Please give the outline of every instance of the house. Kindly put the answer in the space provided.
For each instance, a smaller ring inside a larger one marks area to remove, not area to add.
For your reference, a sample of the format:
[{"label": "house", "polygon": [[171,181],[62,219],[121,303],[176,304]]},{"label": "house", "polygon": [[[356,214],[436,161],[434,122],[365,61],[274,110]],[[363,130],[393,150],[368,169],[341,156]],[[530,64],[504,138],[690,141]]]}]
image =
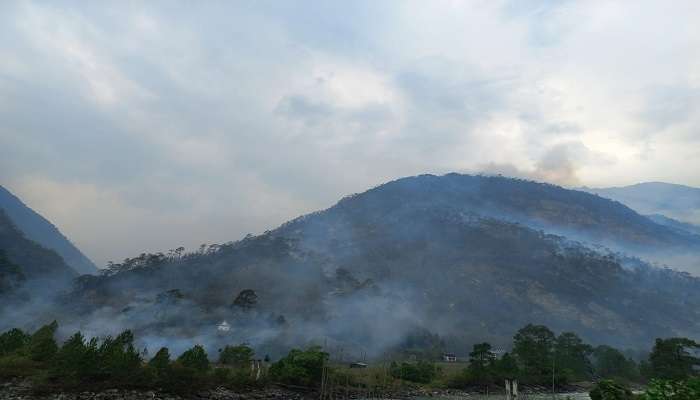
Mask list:
[{"label": "house", "polygon": [[457,362],[457,356],[453,353],[443,353],[442,357],[443,361],[448,362]]}]

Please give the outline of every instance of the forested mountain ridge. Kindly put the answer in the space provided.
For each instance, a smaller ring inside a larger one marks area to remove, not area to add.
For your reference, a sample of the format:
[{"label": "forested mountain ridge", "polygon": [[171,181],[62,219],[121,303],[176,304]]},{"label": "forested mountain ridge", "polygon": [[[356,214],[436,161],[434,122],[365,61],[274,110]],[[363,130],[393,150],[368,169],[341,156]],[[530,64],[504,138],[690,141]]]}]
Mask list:
[{"label": "forested mountain ridge", "polygon": [[68,282],[77,276],[76,272],[68,266],[60,256],[52,250],[48,249],[29,239],[17,228],[4,211],[0,208],[0,249],[4,260],[2,264],[4,269],[18,272],[17,276],[20,276],[28,281],[49,281],[54,287],[59,286],[61,282]]},{"label": "forested mountain ridge", "polygon": [[93,274],[97,272],[95,265],[77,248],[50,222],[30,208],[5,188],[0,185],[0,207],[26,237],[59,254],[69,266],[79,273],[84,274]]},{"label": "forested mountain ridge", "polygon": [[[343,200],[327,210],[300,217],[264,234],[186,254],[179,249],[163,254],[143,255],[113,266],[105,275],[80,277],[55,314],[68,316],[69,323],[97,331],[118,323],[151,337],[198,337],[213,342],[243,340],[271,351],[319,338],[372,353],[403,345],[407,336],[430,331],[456,346],[465,346],[477,338],[489,337],[494,343],[509,342],[512,331],[527,323],[543,323],[556,329],[580,332],[587,340],[629,347],[642,346],[659,336],[697,336],[700,331],[700,279],[685,273],[653,267],[644,261],[600,248],[596,249],[559,235],[563,232],[659,247],[694,246],[694,239],[649,220],[621,204],[594,195],[533,182],[505,178],[450,174],[443,176],[420,176],[397,180]],[[225,334],[216,329],[221,321],[228,321],[233,328]]]}]

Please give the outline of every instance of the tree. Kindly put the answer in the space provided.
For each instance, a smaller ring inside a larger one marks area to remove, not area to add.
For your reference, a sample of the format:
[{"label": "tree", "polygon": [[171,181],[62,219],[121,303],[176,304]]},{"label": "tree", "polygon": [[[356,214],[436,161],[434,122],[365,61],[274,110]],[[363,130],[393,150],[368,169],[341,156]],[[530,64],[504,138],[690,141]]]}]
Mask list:
[{"label": "tree", "polygon": [[586,379],[591,376],[592,368],[589,356],[593,353],[593,348],[589,345],[584,343],[575,333],[569,332],[565,332],[557,336],[554,347],[554,352],[555,362],[564,373],[567,379]]},{"label": "tree", "polygon": [[258,297],[255,291],[251,289],[243,289],[237,296],[234,300],[232,304],[233,307],[238,307],[246,311],[250,310],[256,306],[257,304]]},{"label": "tree", "polygon": [[62,377],[64,379],[77,380],[81,379],[81,375],[83,363],[86,351],[85,339],[81,333],[77,332],[66,341],[57,353],[53,363],[53,369],[54,375]]},{"label": "tree", "polygon": [[690,339],[684,338],[678,338],[660,339],[656,339],[654,347],[649,357],[651,377],[672,380],[683,380],[695,374],[695,367],[700,365],[700,359],[690,353],[690,350],[695,350],[700,349],[700,344]]},{"label": "tree", "polygon": [[510,353],[505,353],[500,360],[496,360],[494,369],[495,373],[500,380],[507,379],[513,379],[519,375],[519,371],[517,363],[514,357]]},{"label": "tree", "polygon": [[0,357],[10,354],[18,350],[27,345],[31,336],[19,329],[15,328],[0,334]]},{"label": "tree", "polygon": [[635,380],[639,375],[638,368],[635,362],[627,357],[618,350],[609,346],[602,345],[595,348],[593,353],[594,361],[594,370],[595,374],[603,378],[620,378],[628,380]]},{"label": "tree", "polygon": [[243,345],[236,346],[226,346],[221,352],[219,358],[219,363],[232,366],[239,368],[245,367],[249,367],[252,359],[254,355],[254,351],[249,346]]},{"label": "tree", "polygon": [[485,384],[492,380],[492,368],[496,358],[495,354],[491,351],[492,347],[489,343],[486,342],[473,345],[473,350],[469,355],[469,371],[476,383]]},{"label": "tree", "polygon": [[552,356],[555,337],[554,333],[545,326],[529,324],[518,331],[514,337],[514,347],[513,352],[517,359],[521,367],[524,378],[540,382],[547,381],[547,377],[552,375]]},{"label": "tree", "polygon": [[186,351],[179,357],[177,361],[183,366],[187,368],[191,368],[195,370],[200,372],[204,372],[209,369],[210,365],[207,354],[203,347],[200,345],[195,345],[194,347]]},{"label": "tree", "polygon": [[43,362],[48,361],[56,354],[58,347],[54,339],[54,335],[58,327],[57,321],[51,323],[43,326],[33,334],[31,336],[27,345],[29,358],[35,361]]},{"label": "tree", "polygon": [[273,379],[283,383],[308,386],[318,385],[321,380],[323,368],[328,358],[328,353],[322,351],[319,346],[312,346],[305,350],[293,349],[287,355],[271,365],[269,372]]},{"label": "tree", "polygon": [[99,348],[98,352],[100,364],[100,370],[106,379],[111,379],[119,381],[127,382],[135,376],[139,374],[142,361],[140,353],[133,344],[134,339],[133,334],[130,330],[125,330],[114,338],[109,337],[105,338]]},{"label": "tree", "polygon": [[163,346],[154,356],[149,362],[148,365],[152,367],[160,373],[166,370],[169,366],[171,361],[170,356],[169,349]]}]

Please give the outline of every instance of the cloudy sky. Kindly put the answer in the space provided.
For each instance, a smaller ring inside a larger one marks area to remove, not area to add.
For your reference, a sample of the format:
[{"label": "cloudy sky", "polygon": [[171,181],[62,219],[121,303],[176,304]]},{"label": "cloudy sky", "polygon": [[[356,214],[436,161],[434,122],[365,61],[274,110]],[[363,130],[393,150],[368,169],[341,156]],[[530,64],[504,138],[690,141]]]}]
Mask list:
[{"label": "cloudy sky", "polygon": [[565,185],[609,186],[656,180],[700,186],[700,1],[477,1],[250,1],[228,2],[59,2],[0,1],[0,182],[57,225],[98,264],[151,250],[224,242],[269,229],[294,216],[329,206],[342,196],[403,176],[428,173],[489,171],[531,177]]}]

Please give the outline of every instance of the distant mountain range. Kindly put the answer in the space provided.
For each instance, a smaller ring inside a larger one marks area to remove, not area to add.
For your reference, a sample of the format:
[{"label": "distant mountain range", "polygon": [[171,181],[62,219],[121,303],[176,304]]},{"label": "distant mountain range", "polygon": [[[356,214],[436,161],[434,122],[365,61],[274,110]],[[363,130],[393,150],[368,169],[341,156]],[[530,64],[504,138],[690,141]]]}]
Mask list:
[{"label": "distant mountain range", "polygon": [[48,249],[53,250],[61,256],[66,263],[77,272],[81,274],[93,274],[97,272],[96,266],[78,249],[50,222],[27,206],[19,199],[6,189],[0,185],[0,208],[27,238],[36,242]]},{"label": "distant mountain range", "polygon": [[[653,221],[620,203],[592,194],[535,182],[499,177],[450,174],[443,176],[425,175],[400,179],[345,198],[327,210],[300,217],[266,233],[196,252],[144,255],[113,266],[107,275],[80,277],[51,315],[59,316],[70,325],[96,332],[121,326],[135,329],[141,336],[176,346],[184,338],[196,338],[212,346],[246,340],[264,353],[318,339],[355,351],[380,352],[404,344],[407,337],[438,335],[454,347],[465,348],[478,339],[507,344],[515,330],[529,322],[545,324],[555,329],[578,331],[590,342],[646,349],[656,336],[684,336],[700,339],[700,279],[689,274],[654,266],[633,255],[673,249],[695,255],[700,245],[700,236]],[[215,328],[224,320],[233,328],[225,334]]]},{"label": "distant mountain range", "polygon": [[603,196],[623,203],[642,214],[659,214],[686,223],[700,225],[700,188],[697,188],[681,185],[658,182],[650,182],[621,187],[601,188],[581,188],[583,190]]}]

